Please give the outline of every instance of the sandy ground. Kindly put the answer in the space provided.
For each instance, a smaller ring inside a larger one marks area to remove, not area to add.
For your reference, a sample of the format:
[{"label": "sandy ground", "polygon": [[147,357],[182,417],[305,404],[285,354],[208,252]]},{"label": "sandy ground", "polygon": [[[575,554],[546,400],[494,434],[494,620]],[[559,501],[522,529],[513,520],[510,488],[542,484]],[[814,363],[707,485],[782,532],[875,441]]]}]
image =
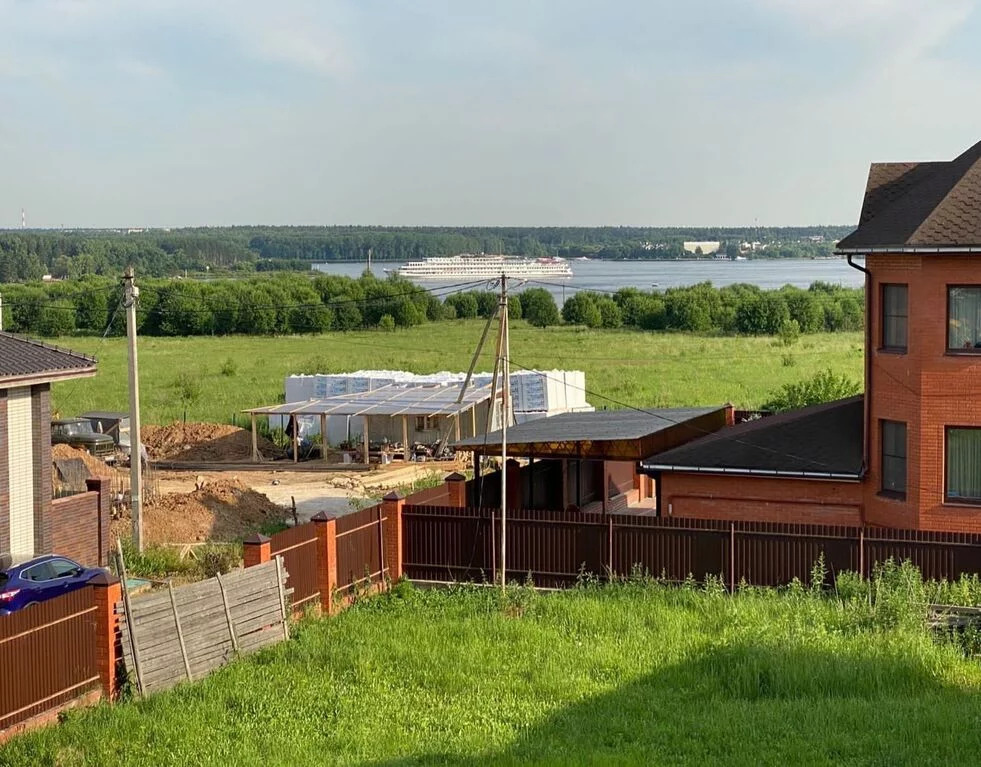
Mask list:
[{"label": "sandy ground", "polygon": [[303,523],[322,510],[336,515],[352,512],[351,498],[367,498],[376,499],[398,486],[437,472],[443,476],[459,468],[456,464],[443,462],[391,466],[384,470],[363,473],[331,472],[249,471],[236,472],[234,468],[220,472],[157,471],[155,477],[157,491],[161,494],[189,493],[195,490],[196,483],[220,478],[237,481],[255,491],[265,495],[273,502],[289,510],[295,498],[298,521]]}]

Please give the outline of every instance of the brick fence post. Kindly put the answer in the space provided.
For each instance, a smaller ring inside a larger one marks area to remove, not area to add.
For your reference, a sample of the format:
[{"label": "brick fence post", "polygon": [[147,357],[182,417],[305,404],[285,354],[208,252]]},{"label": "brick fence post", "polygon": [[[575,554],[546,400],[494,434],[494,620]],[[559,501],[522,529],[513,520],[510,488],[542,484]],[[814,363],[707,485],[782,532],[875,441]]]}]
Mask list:
[{"label": "brick fence post", "polygon": [[466,477],[458,471],[446,476],[445,481],[448,497],[448,506],[455,508],[465,508],[467,504],[466,501]]},{"label": "brick fence post", "polygon": [[86,478],[86,487],[88,491],[98,493],[97,504],[97,525],[98,565],[103,567],[108,564],[109,552],[109,525],[111,514],[111,495],[110,479],[102,477]]},{"label": "brick fence post", "polygon": [[388,569],[388,577],[393,583],[403,576],[403,538],[402,513],[406,498],[396,491],[388,494],[382,498],[382,511],[385,518],[384,525],[384,561],[383,566]]},{"label": "brick fence post", "polygon": [[122,598],[121,583],[117,577],[109,574],[98,574],[88,582],[92,587],[96,613],[95,621],[97,666],[104,697],[110,701],[115,697],[117,690],[116,668],[120,648],[119,621],[114,608]]},{"label": "brick fence post", "polygon": [[246,568],[258,565],[271,560],[271,545],[270,538],[264,535],[259,534],[255,534],[243,540],[243,563]]},{"label": "brick fence post", "polygon": [[312,517],[311,521],[315,524],[317,539],[317,580],[321,598],[321,606],[324,613],[330,615],[335,609],[339,609],[339,605],[335,603],[335,593],[338,587],[337,560],[336,517],[325,512],[321,512]]}]

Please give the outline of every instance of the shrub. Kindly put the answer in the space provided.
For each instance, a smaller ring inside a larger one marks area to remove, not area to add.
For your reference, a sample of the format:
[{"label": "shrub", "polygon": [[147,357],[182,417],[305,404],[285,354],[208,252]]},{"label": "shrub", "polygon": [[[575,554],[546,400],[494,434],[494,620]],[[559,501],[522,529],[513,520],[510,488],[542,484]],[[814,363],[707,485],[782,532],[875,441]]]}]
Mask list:
[{"label": "shrub", "polygon": [[762,406],[765,410],[781,411],[789,410],[841,399],[857,394],[860,390],[859,384],[843,374],[837,374],[830,368],[804,381],[792,384],[787,384],[773,394],[771,399]]},{"label": "shrub", "polygon": [[379,329],[390,332],[394,331],[396,326],[395,320],[391,314],[383,314],[379,320],[378,325]]},{"label": "shrub", "polygon": [[230,357],[225,359],[220,368],[220,375],[227,377],[232,377],[236,375],[238,368],[236,361]]},{"label": "shrub", "polygon": [[560,320],[558,308],[551,294],[545,288],[532,288],[521,292],[520,297],[523,316],[531,325],[542,328],[558,324]]},{"label": "shrub", "polygon": [[781,325],[779,331],[779,336],[781,341],[784,346],[790,346],[796,343],[800,337],[800,326],[796,319],[790,319],[784,321]]}]

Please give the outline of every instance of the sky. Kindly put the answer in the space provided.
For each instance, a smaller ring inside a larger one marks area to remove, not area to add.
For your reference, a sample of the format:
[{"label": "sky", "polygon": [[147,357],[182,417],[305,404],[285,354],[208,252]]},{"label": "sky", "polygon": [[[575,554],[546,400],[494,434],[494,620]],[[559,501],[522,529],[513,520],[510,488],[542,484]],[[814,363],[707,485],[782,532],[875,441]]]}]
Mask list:
[{"label": "sky", "polygon": [[981,0],[470,0],[0,0],[0,227],[19,227],[22,207],[31,227],[120,227],[255,224],[288,225],[704,226],[846,224],[856,222],[870,161],[950,159],[981,139]]}]

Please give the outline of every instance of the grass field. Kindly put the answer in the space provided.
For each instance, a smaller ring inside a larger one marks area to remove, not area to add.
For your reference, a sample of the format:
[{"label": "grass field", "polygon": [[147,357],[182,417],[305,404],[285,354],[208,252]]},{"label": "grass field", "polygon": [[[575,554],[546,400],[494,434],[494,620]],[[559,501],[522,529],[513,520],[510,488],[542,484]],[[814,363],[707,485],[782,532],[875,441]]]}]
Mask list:
[{"label": "grass field", "polygon": [[[860,333],[806,335],[790,348],[766,337],[716,337],[623,330],[591,330],[575,327],[535,328],[518,321],[512,327],[512,358],[516,369],[584,369],[591,405],[616,407],[603,396],[638,407],[709,405],[730,401],[738,406],[755,407],[782,384],[803,379],[829,366],[861,381],[863,338]],[[482,329],[482,321],[450,321],[389,333],[375,331],[324,334],[319,336],[147,338],[140,339],[141,403],[144,423],[164,423],[181,418],[183,407],[174,390],[174,381],[182,371],[200,384],[200,397],[187,409],[190,420],[227,422],[242,409],[281,401],[284,377],[290,373],[342,372],[366,368],[403,369],[419,373],[466,369]],[[127,406],[126,351],[125,339],[59,338],[54,343],[99,357],[98,377],[54,386],[54,407],[64,416],[92,410],[123,409]],[[493,354],[490,342],[479,367],[490,370]]]},{"label": "grass field", "polygon": [[206,680],[140,701],[70,713],[65,724],[16,739],[0,753],[3,765],[290,765],[553,765],[927,765],[976,764],[981,746],[981,667],[912,625],[878,620],[863,600],[844,602],[804,593],[743,593],[733,599],[719,592],[627,584],[544,595],[518,589],[504,603],[496,590],[473,588],[453,593],[399,589],[394,595],[365,602],[336,618],[302,623],[294,639],[222,670]]}]

